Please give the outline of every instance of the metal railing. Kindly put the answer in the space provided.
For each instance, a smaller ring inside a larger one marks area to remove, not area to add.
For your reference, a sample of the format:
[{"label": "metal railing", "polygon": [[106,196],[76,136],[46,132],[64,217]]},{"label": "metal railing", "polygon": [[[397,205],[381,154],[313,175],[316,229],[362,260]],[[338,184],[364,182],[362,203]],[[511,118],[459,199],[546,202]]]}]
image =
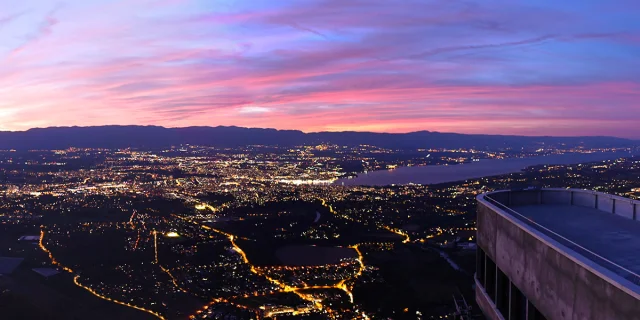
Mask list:
[{"label": "metal railing", "polygon": [[487,195],[482,197],[492,204],[503,210],[507,211],[510,215],[548,237],[554,240],[599,265],[638,286],[640,286],[640,275],[617,264],[593,252],[541,225]]}]

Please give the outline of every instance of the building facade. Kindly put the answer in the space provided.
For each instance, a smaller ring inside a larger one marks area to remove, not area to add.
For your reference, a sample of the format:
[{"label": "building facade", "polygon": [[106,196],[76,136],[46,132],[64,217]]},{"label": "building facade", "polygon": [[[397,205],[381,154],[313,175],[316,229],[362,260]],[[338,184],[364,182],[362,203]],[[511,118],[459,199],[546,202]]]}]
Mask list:
[{"label": "building facade", "polygon": [[570,189],[529,189],[520,190],[497,191],[478,196],[476,298],[478,304],[488,319],[520,320],[557,319],[621,319],[640,320],[640,201],[591,191]]}]

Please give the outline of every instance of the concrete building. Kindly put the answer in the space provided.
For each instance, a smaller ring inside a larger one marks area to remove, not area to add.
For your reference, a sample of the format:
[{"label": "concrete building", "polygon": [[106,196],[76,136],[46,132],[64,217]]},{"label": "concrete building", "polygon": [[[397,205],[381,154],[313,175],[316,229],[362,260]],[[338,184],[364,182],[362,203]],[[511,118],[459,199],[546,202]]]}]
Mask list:
[{"label": "concrete building", "polygon": [[568,189],[529,189],[523,190],[496,191],[478,196],[476,299],[487,319],[524,320],[548,319],[552,320],[571,319],[620,320],[627,319],[640,320],[640,201],[591,191]]}]

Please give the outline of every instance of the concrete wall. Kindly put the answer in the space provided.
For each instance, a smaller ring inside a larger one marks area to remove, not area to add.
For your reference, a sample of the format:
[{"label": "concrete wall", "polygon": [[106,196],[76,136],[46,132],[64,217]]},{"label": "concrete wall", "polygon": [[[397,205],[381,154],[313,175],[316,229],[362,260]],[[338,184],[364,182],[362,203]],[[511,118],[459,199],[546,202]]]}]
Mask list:
[{"label": "concrete wall", "polygon": [[595,202],[596,198],[594,194],[590,192],[574,192],[573,195],[573,205],[587,207],[595,208]]},{"label": "concrete wall", "polygon": [[515,191],[509,192],[511,195],[511,200],[510,205],[535,205],[540,203],[540,192],[536,191]]},{"label": "concrete wall", "polygon": [[610,195],[599,195],[598,193],[597,198],[597,208],[602,211],[609,213],[613,212],[613,203],[612,199]]},{"label": "concrete wall", "polygon": [[489,256],[493,259],[496,255],[496,239],[497,229],[496,231],[497,224],[496,220],[498,215],[494,213],[485,205],[478,203],[477,206],[477,243],[485,252]]},{"label": "concrete wall", "polygon": [[571,205],[571,196],[572,198],[571,192],[567,192],[566,190],[541,190],[541,196],[542,204],[562,204]]},{"label": "concrete wall", "polygon": [[[562,246],[529,228],[520,222],[510,219],[508,214],[497,214],[500,209],[480,200],[478,206],[478,244],[505,274],[542,313],[548,319],[554,320],[569,319],[619,319],[640,320],[640,297],[626,292],[575,260],[563,252]],[[550,192],[546,199],[560,197],[563,202],[567,199],[562,196]],[[515,199],[522,199],[527,202],[532,199],[517,193]],[[589,199],[585,197],[578,201]],[[574,204],[576,199],[574,193]]]},{"label": "concrete wall", "polygon": [[511,193],[503,192],[501,193],[494,193],[492,194],[492,198],[497,201],[506,205],[509,205],[510,201]]},{"label": "concrete wall", "polygon": [[[634,219],[634,206],[636,211],[636,216],[638,213],[637,211],[639,207],[640,209],[640,205],[633,203],[635,202],[629,201],[628,199],[626,200],[616,200],[615,213],[617,215],[619,215],[629,219]],[[640,218],[635,218],[640,221]]]}]

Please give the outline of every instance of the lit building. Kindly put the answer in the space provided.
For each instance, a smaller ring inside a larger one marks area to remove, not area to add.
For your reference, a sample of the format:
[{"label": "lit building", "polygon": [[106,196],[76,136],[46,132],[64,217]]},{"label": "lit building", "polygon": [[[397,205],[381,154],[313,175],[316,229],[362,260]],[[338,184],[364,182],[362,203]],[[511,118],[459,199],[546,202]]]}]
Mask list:
[{"label": "lit building", "polygon": [[589,191],[572,189],[526,189],[494,192],[478,196],[476,299],[485,316],[490,319],[523,319],[527,320],[548,319],[640,319],[640,202],[617,196]]}]

